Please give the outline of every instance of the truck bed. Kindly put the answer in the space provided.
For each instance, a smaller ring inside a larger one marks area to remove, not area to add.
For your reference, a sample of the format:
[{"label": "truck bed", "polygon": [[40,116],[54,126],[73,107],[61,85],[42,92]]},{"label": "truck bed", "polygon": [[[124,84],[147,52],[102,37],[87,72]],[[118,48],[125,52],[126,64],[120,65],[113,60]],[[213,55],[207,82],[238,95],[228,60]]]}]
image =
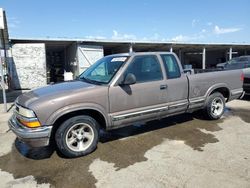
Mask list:
[{"label": "truck bed", "polygon": [[187,74],[187,76],[189,84],[189,98],[192,108],[192,103],[193,105],[200,104],[204,104],[204,100],[205,100],[207,95],[212,91],[216,90],[216,88],[224,89],[225,95],[227,96],[226,99],[227,101],[232,100],[239,97],[241,95],[242,91],[242,80],[241,73],[242,75],[242,70],[222,70],[224,71],[218,70],[205,70],[203,71],[198,71],[195,73],[191,74]]}]

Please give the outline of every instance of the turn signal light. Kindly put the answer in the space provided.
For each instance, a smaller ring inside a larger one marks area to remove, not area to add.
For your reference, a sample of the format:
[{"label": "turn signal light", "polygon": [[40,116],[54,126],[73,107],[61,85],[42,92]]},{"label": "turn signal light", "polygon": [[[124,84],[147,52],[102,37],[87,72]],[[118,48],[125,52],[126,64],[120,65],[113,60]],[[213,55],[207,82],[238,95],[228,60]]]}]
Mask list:
[{"label": "turn signal light", "polygon": [[32,128],[40,127],[41,125],[39,121],[28,122],[23,120],[19,119],[20,123],[27,127]]}]

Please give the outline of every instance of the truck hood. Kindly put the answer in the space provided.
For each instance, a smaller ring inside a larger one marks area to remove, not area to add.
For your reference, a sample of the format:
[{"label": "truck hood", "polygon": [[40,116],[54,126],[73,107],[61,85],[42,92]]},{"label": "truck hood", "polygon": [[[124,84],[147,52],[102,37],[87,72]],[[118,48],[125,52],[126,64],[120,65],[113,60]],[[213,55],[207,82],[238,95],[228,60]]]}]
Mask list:
[{"label": "truck hood", "polygon": [[99,87],[100,86],[80,81],[72,81],[68,82],[65,82],[47,86],[45,87],[39,88],[23,94],[18,97],[16,101],[19,105],[26,107],[28,107],[34,102],[42,98],[52,99],[58,98],[62,96],[67,96],[71,94],[73,94],[80,90],[80,91],[87,90],[92,88]]}]

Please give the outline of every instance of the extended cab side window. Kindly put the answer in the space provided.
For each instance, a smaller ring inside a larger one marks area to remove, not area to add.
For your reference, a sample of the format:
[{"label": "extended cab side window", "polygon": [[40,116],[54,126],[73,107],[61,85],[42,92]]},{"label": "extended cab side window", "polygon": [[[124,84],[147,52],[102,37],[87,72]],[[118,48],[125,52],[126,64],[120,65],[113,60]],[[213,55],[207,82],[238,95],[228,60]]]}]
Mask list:
[{"label": "extended cab side window", "polygon": [[168,79],[172,79],[181,77],[181,75],[178,63],[177,63],[176,59],[173,55],[169,54],[164,54],[166,55],[161,55],[162,59],[164,63],[165,68],[167,76]]},{"label": "extended cab side window", "polygon": [[152,81],[161,80],[163,79],[162,72],[159,62],[156,56],[154,55],[147,55],[143,56],[138,56],[134,57],[134,58],[126,71],[125,75],[126,74],[131,73],[135,75],[137,84],[138,83]]}]

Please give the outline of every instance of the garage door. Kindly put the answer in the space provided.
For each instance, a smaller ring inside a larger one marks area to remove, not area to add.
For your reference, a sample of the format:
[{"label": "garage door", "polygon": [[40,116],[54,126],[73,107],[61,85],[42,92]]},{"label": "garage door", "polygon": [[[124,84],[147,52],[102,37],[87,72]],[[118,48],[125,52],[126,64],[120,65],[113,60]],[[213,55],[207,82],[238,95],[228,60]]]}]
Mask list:
[{"label": "garage door", "polygon": [[80,74],[87,68],[98,60],[104,56],[103,48],[102,46],[88,45],[79,45],[78,48],[77,52],[78,56],[79,68],[79,74]]}]

